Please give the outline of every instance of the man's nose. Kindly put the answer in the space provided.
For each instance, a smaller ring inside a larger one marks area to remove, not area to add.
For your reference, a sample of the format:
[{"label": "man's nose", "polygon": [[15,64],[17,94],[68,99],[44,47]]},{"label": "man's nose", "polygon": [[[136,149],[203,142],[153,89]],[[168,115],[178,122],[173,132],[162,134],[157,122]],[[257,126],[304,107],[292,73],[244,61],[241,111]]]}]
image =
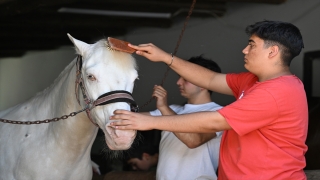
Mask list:
[{"label": "man's nose", "polygon": [[242,51],[243,54],[248,54],[248,46],[246,46]]},{"label": "man's nose", "polygon": [[181,78],[183,77],[180,77],[177,82],[177,85],[180,85],[183,79]]}]

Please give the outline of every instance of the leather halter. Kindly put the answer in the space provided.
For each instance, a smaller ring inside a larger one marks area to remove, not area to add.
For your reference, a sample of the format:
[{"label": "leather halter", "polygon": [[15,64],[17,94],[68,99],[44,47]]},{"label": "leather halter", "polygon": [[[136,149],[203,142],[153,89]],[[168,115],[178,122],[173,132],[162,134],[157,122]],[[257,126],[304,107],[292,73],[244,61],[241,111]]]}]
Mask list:
[{"label": "leather halter", "polygon": [[77,100],[80,106],[80,102],[78,93],[79,85],[83,96],[83,98],[86,104],[86,111],[87,115],[90,120],[94,125],[98,126],[96,122],[95,123],[91,117],[90,112],[90,111],[97,106],[106,105],[111,103],[120,102],[126,102],[130,104],[131,110],[132,112],[136,112],[140,111],[138,106],[134,100],[131,93],[127,91],[121,90],[117,90],[106,93],[98,97],[97,100],[93,101],[88,98],[88,95],[85,87],[84,84],[81,71],[82,67],[82,56],[78,54],[76,65],[77,69],[76,74],[75,91]]}]

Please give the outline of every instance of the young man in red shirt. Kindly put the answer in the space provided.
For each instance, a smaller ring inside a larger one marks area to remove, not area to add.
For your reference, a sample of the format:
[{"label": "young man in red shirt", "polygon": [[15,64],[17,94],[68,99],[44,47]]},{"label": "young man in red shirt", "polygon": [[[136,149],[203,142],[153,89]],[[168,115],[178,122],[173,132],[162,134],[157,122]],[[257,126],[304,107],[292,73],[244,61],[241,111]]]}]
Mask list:
[{"label": "young man in red shirt", "polygon": [[290,23],[275,21],[261,21],[247,27],[246,31],[249,36],[249,44],[243,49],[245,66],[249,72],[234,74],[223,74],[214,72],[170,55],[152,44],[129,45],[136,50],[136,53],[145,57],[154,62],[163,62],[167,64],[182,77],[195,85],[217,92],[235,96],[237,100],[229,105],[215,112],[201,112],[182,115],[154,117],[147,116],[118,109],[112,119],[120,121],[111,123],[112,127],[120,129],[133,129],[142,130],[157,129],[176,132],[184,132],[205,133],[225,130],[221,140],[220,153],[220,161],[218,175],[218,180],[274,180],[297,179],[302,180],[307,179],[303,170],[306,164],[304,155],[307,150],[306,141],[308,122],[308,113],[306,97],[302,81],[290,72],[290,64],[293,58],[299,55],[304,45],[299,29]]}]

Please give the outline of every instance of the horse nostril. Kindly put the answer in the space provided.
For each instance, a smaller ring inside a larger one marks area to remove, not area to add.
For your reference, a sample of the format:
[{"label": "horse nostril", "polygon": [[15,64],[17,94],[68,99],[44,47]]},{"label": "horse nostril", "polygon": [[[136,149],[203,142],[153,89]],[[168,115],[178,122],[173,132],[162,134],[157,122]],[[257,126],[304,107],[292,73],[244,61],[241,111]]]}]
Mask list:
[{"label": "horse nostril", "polygon": [[107,125],[105,127],[107,132],[108,132],[109,135],[114,136],[117,138],[118,138],[118,136],[116,132],[116,129],[112,128]]}]

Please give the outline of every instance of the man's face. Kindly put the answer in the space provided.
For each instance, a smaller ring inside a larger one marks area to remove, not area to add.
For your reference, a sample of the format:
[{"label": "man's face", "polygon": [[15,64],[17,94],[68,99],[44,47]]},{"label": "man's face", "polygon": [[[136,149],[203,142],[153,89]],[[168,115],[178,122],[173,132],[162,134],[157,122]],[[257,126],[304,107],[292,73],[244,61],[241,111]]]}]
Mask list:
[{"label": "man's face", "polygon": [[200,92],[201,88],[187,81],[181,77],[180,77],[177,82],[178,88],[179,86],[180,93],[182,96],[188,99],[192,97],[194,95],[198,94]]},{"label": "man's face", "polygon": [[264,45],[264,40],[263,40],[255,35],[252,35],[249,40],[249,41],[248,45],[244,48],[242,52],[245,54],[244,59],[245,65],[244,65],[246,69],[254,74],[257,74],[262,71],[265,66],[265,63],[267,63],[267,61],[269,54],[269,50]]},{"label": "man's face", "polygon": [[151,167],[151,165],[149,161],[147,160],[149,159],[143,158],[142,159],[142,160],[138,158],[133,158],[129,159],[127,163],[130,165],[131,165],[132,169],[136,171],[146,171],[150,169]]}]

